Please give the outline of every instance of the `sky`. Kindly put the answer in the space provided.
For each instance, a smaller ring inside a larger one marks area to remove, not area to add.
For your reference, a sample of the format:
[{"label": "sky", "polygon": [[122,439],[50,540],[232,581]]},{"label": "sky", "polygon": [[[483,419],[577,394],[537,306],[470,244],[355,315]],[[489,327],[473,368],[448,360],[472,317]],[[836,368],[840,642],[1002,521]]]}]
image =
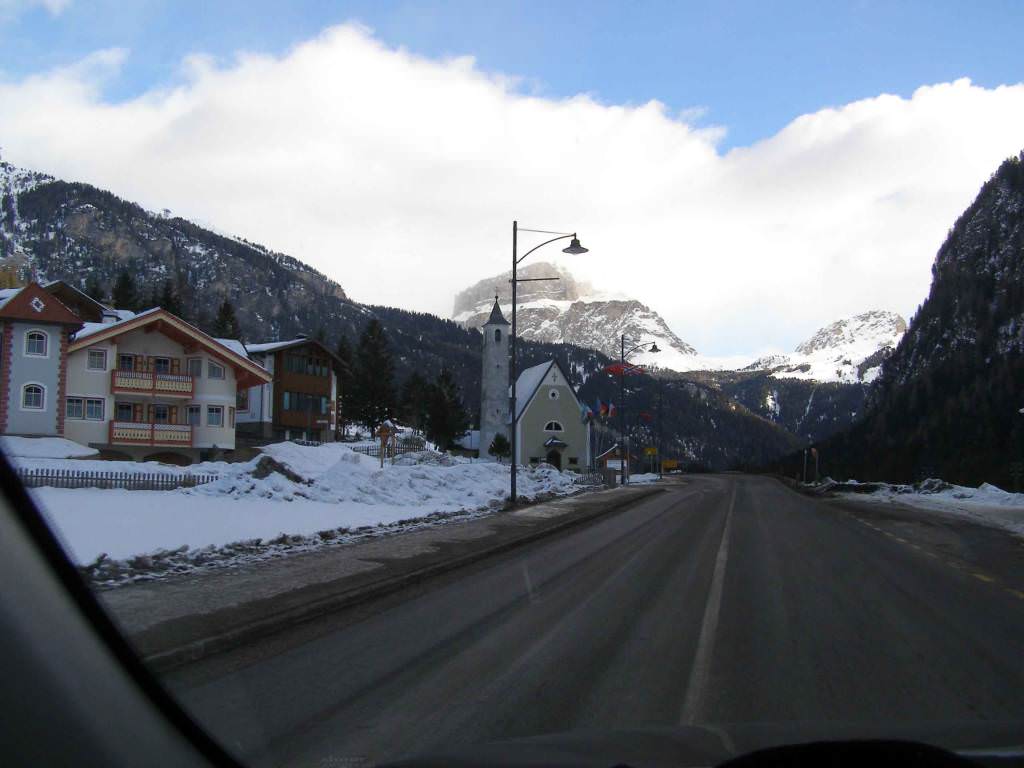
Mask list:
[{"label": "sky", "polygon": [[577,230],[590,252],[583,258],[542,251],[597,287],[638,298],[660,312],[677,334],[706,354],[730,355],[790,349],[820,326],[845,315],[878,307],[910,315],[927,293],[932,260],[949,227],[1001,160],[1024,149],[1023,2],[680,3],[132,2],[0,0],[0,152],[10,162],[101,186],[153,209],[164,209],[291,254],[337,279],[353,299],[449,315],[456,290],[508,267],[511,221],[542,229]]}]

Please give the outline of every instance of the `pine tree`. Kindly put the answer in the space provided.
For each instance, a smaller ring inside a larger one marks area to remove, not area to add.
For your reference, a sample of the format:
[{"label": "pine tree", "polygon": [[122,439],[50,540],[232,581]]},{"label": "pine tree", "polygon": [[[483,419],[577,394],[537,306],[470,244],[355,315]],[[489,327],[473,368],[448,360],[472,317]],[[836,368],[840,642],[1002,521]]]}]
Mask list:
[{"label": "pine tree", "polygon": [[177,316],[182,316],[183,310],[172,280],[167,280],[164,283],[156,305]]},{"label": "pine tree", "polygon": [[339,362],[335,364],[335,374],[337,378],[338,405],[337,422],[337,427],[343,437],[349,420],[352,401],[351,391],[352,385],[352,377],[353,357],[352,348],[347,336],[343,335],[338,340],[335,352]]},{"label": "pine tree", "polygon": [[374,432],[379,425],[393,414],[395,402],[394,381],[394,364],[388,341],[379,320],[375,318],[370,320],[360,337],[354,358],[352,385],[352,406],[350,410],[354,417]]},{"label": "pine tree", "polygon": [[490,445],[487,450],[488,454],[497,458],[500,464],[503,458],[511,455],[511,445],[507,437],[501,433],[496,433]]},{"label": "pine tree", "polygon": [[402,422],[417,431],[422,430],[426,424],[429,401],[430,387],[429,383],[417,370],[407,377],[402,386],[399,400],[400,404],[400,417]]},{"label": "pine tree", "polygon": [[95,300],[102,303],[106,298],[106,294],[100,281],[94,273],[88,276],[84,286],[84,293]]},{"label": "pine tree", "polygon": [[220,306],[212,328],[212,333],[215,337],[220,338],[237,339],[241,340],[242,336],[242,331],[233,306],[231,302],[225,297]]},{"label": "pine tree", "polygon": [[114,285],[111,298],[114,308],[121,309],[125,309],[134,311],[138,309],[139,298],[135,282],[130,272],[124,269],[119,275]]},{"label": "pine tree", "polygon": [[465,434],[469,426],[469,418],[461,398],[458,388],[450,371],[445,367],[429,391],[428,398],[426,429],[427,438],[443,449],[450,447],[457,438]]}]

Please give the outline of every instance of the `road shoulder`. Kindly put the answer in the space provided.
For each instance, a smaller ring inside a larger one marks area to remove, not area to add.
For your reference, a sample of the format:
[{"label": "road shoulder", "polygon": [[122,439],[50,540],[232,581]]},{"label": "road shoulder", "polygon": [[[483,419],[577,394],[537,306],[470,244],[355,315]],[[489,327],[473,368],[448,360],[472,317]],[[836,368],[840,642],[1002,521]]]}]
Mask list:
[{"label": "road shoulder", "polygon": [[167,669],[242,645],[281,630],[375,598],[625,508],[665,489],[664,484],[611,489],[578,495],[471,520],[444,524],[406,533],[241,566],[236,568],[131,585],[99,593],[101,600],[143,656],[152,666]]}]

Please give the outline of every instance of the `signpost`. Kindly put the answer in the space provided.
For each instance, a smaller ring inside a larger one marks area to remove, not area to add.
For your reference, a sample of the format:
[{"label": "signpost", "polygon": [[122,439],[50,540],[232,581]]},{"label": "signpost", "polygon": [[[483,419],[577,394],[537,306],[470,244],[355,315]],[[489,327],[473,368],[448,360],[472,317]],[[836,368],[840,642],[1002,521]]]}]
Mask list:
[{"label": "signpost", "polygon": [[380,440],[380,449],[379,453],[381,470],[384,466],[384,460],[389,439],[390,439],[393,433],[392,424],[388,421],[387,421],[379,427],[377,435]]}]

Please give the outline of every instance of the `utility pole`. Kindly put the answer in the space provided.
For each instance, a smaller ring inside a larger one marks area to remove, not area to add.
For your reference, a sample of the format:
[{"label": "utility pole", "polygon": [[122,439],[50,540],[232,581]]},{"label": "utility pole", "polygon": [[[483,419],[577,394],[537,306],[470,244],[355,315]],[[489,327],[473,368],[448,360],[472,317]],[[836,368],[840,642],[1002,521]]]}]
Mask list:
[{"label": "utility pole", "polygon": [[516,346],[517,342],[516,325],[517,285],[517,242],[518,222],[513,220],[512,233],[512,306],[509,380],[511,409],[510,414],[510,443],[511,447],[510,504],[514,507],[517,501],[517,424],[516,371]]}]

